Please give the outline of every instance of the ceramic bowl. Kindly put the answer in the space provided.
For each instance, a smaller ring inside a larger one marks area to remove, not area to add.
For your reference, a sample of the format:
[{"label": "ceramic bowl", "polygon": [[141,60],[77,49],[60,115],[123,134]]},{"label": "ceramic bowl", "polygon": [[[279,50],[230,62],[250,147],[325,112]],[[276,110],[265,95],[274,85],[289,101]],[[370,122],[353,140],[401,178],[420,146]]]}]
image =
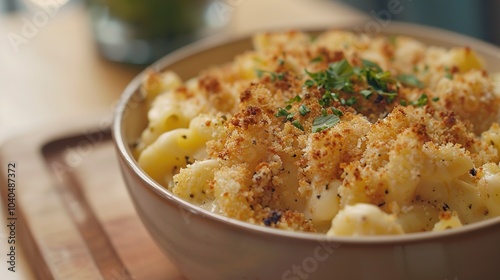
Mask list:
[{"label": "ceramic bowl", "polygon": [[[131,82],[124,92],[117,107],[112,130],[122,173],[137,212],[145,226],[164,252],[188,279],[285,279],[292,280],[315,279],[427,279],[453,280],[474,279],[500,279],[500,217],[436,234],[431,232],[410,234],[399,236],[361,237],[340,238],[308,233],[290,232],[248,224],[211,213],[181,200],[154,181],[140,168],[132,155],[130,146],[138,137],[147,124],[147,110],[138,89],[144,76],[144,72]],[[158,71],[168,69],[176,72],[184,79],[190,78],[206,67],[230,61],[235,55],[252,48],[250,35],[234,38],[210,39],[188,46],[165,57],[150,67]],[[447,46],[470,46],[485,58],[489,71],[500,72],[500,50],[496,47],[468,37],[444,31],[418,26],[393,22],[380,33],[385,35],[400,34],[411,36],[431,45]],[[318,28],[315,33],[326,29]],[[351,27],[342,27],[352,31]]]}]

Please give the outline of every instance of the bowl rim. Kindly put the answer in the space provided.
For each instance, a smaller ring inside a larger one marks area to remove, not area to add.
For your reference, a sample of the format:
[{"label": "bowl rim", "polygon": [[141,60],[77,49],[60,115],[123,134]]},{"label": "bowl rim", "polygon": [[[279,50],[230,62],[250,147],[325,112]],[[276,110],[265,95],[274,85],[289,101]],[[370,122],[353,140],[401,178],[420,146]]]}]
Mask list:
[{"label": "bowl rim", "polygon": [[[252,224],[216,214],[188,202],[178,197],[153,180],[149,175],[142,170],[133,156],[123,133],[122,126],[123,116],[130,102],[140,87],[145,76],[150,71],[163,71],[170,65],[197,53],[213,48],[223,47],[230,44],[251,39],[251,35],[260,31],[254,31],[242,34],[227,34],[207,38],[197,41],[168,54],[142,71],[127,85],[119,99],[114,111],[112,130],[113,141],[118,155],[136,175],[144,182],[148,189],[160,197],[167,203],[172,203],[182,211],[187,211],[216,223],[253,234],[265,235],[269,237],[285,238],[304,241],[358,245],[380,245],[410,243],[429,241],[483,231],[500,225],[500,216],[466,225],[449,231],[408,233],[400,235],[363,236],[327,236],[326,234],[289,231]],[[461,34],[433,27],[395,21],[391,21],[389,25],[383,28],[375,35],[403,35],[414,38],[418,37],[458,46],[469,46],[473,49],[500,59],[500,48],[492,44]],[[263,32],[277,32],[289,30],[297,30],[309,33],[315,33],[330,30],[343,30],[352,31],[354,27],[367,22],[363,20],[344,24],[309,26],[305,28],[295,27],[272,29]]]}]

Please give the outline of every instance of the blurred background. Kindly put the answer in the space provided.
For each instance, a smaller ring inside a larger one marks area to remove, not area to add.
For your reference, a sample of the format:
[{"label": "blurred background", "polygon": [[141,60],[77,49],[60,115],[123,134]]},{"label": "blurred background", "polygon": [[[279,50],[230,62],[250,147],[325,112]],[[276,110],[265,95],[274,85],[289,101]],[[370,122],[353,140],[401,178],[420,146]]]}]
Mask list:
[{"label": "blurred background", "polygon": [[[40,9],[48,17],[47,21],[63,7],[76,4],[85,6],[91,23],[92,35],[100,54],[109,60],[131,64],[142,65],[149,64],[171,51],[203,37],[226,32],[234,25],[234,15],[236,8],[244,4],[248,6],[245,0],[201,0],[165,1],[147,0],[143,1],[133,0],[0,0],[0,10],[4,13],[32,13],[34,17],[32,23],[36,29],[37,25],[44,25],[45,16],[40,13]],[[500,45],[500,28],[500,19],[497,15],[500,10],[500,1],[494,0],[473,1],[467,0],[444,0],[440,1],[424,0],[415,1],[409,0],[329,0],[352,8],[370,18],[378,17],[384,20],[395,20],[422,24],[447,29]],[[397,12],[386,13],[391,5],[398,7]],[[254,26],[260,26],[255,21]],[[8,38],[12,42],[16,39]]]},{"label": "blurred background", "polygon": [[[453,31],[464,34],[496,44],[500,46],[500,18],[498,15],[500,12],[500,1],[496,0],[484,0],[480,1],[462,0],[442,0],[438,1],[428,0],[395,0],[391,2],[401,3],[404,8],[399,13],[391,15],[394,20],[409,22],[437,27]],[[340,0],[340,1],[368,14],[372,15],[387,8],[391,1],[387,0]]]},{"label": "blurred background", "polygon": [[[107,0],[90,0],[90,10],[94,24],[94,33],[101,47],[101,52],[111,59],[124,60],[117,55],[116,49],[111,38],[124,40],[124,38],[115,38],[109,34],[124,34],[117,26],[128,25],[129,37],[148,40],[149,50],[142,41],[129,42],[130,63],[152,62],[167,51],[177,48],[198,38],[221,32],[229,23],[233,7],[239,5],[242,1],[229,1],[225,2],[192,0],[174,1],[133,1]],[[423,24],[446,29],[468,35],[494,43],[500,44],[500,29],[491,27],[500,26],[500,17],[497,16],[500,11],[500,1],[496,0],[473,1],[467,0],[446,0],[442,1],[424,0],[415,1],[407,0],[337,0],[357,9],[372,17],[378,17],[384,20],[395,20]],[[391,4],[401,8],[391,13],[384,13]],[[149,52],[151,55],[138,56]]]},{"label": "blurred background", "polygon": [[[149,64],[166,54],[184,45],[205,37],[232,34],[241,34],[274,28],[344,25],[349,22],[365,22],[377,18],[388,23],[393,20],[412,22],[447,29],[500,45],[500,0],[472,1],[468,0],[287,0],[63,0],[0,0],[0,126],[0,144],[10,139],[42,130],[49,131],[59,127],[74,126],[88,119],[97,119],[107,124],[112,116],[114,106],[128,82]],[[22,255],[19,251],[18,273],[8,273],[4,261],[0,258],[0,279],[34,279]],[[5,256],[6,245],[4,227],[0,228],[0,255]],[[22,164],[22,156],[18,158],[1,160],[14,160]],[[2,213],[5,208],[2,199],[0,206]],[[21,173],[20,178],[30,175]]]}]

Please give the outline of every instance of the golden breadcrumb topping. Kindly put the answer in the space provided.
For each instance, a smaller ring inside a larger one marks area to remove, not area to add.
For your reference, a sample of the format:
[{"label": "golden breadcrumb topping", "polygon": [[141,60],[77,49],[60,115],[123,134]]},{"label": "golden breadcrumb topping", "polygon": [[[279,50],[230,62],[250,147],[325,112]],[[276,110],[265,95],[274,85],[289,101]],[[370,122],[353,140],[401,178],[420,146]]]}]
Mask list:
[{"label": "golden breadcrumb topping", "polygon": [[142,88],[150,105],[148,126],[144,131],[135,151],[140,166],[155,180],[180,197],[208,210],[236,219],[264,226],[297,231],[320,232],[330,235],[376,235],[445,230],[500,215],[500,127],[498,123],[500,102],[498,81],[484,69],[482,59],[467,46],[448,49],[424,44],[409,37],[377,37],[361,40],[358,34],[342,31],[329,31],[314,37],[304,33],[292,31],[283,33],[265,33],[254,36],[254,49],[241,54],[228,64],[211,67],[185,83],[173,72],[149,73]]}]

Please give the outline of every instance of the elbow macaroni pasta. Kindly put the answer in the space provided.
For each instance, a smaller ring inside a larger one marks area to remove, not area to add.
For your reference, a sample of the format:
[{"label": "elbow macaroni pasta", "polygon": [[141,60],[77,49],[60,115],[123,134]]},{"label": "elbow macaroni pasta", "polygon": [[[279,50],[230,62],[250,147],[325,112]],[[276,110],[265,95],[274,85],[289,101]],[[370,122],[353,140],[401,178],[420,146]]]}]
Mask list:
[{"label": "elbow macaroni pasta", "polygon": [[[210,68],[185,83],[173,72],[150,73],[144,82],[142,90],[150,107],[148,114],[149,125],[144,131],[135,150],[139,165],[153,179],[183,199],[213,212],[247,222],[280,229],[314,232],[335,236],[385,235],[447,230],[500,215],[500,128],[498,124],[500,107],[500,74],[489,74],[484,69],[482,59],[468,47],[445,48],[429,46],[411,38],[400,36],[392,39],[377,37],[362,41],[352,32],[328,31],[312,40],[308,34],[292,31],[278,34],[259,34],[254,37],[254,50],[243,53],[228,64]],[[328,89],[328,79],[340,80],[349,70],[334,68],[342,60],[354,68],[347,80]],[[327,128],[318,132],[314,128],[321,116],[331,119]],[[377,71],[378,86],[368,79],[363,71]],[[379,68],[369,68],[367,61]],[[391,78],[381,78],[385,72]],[[392,90],[396,96],[389,99]],[[399,80],[404,75],[408,80]]]}]

